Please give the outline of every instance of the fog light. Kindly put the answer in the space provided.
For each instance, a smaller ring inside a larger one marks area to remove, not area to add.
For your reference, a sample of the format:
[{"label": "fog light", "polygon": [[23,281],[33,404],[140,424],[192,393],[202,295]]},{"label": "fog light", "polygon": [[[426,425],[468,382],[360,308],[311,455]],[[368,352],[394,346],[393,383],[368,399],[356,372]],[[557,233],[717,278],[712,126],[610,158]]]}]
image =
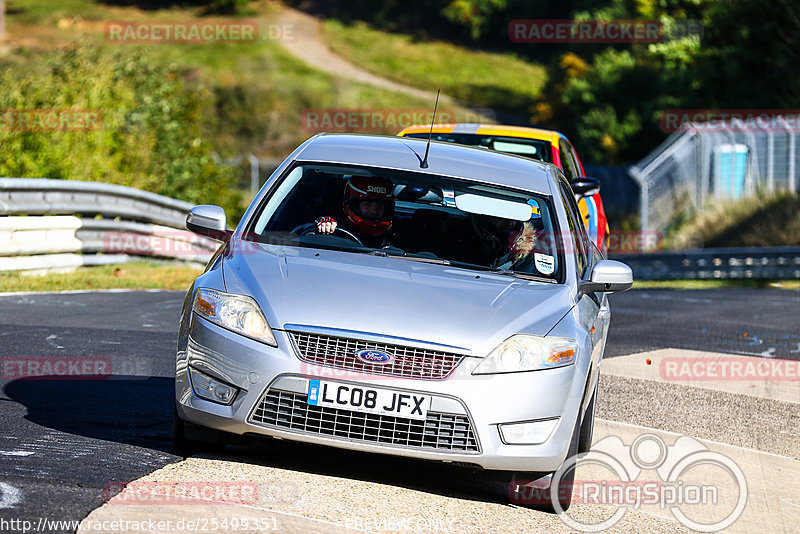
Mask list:
[{"label": "fog light", "polygon": [[190,367],[190,374],[192,389],[197,396],[206,400],[226,405],[230,405],[235,397],[238,390],[238,388],[231,386]]},{"label": "fog light", "polygon": [[499,425],[499,429],[502,441],[507,444],[518,445],[535,445],[543,443],[548,439],[557,425],[559,418],[538,421],[517,423],[503,424]]}]

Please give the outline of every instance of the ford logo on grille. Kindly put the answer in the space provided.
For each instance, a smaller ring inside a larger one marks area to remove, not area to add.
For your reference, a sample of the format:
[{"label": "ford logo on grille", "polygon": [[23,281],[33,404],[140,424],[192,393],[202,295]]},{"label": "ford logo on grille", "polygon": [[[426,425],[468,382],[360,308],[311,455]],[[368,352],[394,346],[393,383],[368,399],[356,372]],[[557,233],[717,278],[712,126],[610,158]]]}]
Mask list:
[{"label": "ford logo on grille", "polygon": [[394,360],[394,356],[383,351],[372,349],[363,349],[355,352],[356,357],[363,362],[378,365],[383,365],[391,363]]}]

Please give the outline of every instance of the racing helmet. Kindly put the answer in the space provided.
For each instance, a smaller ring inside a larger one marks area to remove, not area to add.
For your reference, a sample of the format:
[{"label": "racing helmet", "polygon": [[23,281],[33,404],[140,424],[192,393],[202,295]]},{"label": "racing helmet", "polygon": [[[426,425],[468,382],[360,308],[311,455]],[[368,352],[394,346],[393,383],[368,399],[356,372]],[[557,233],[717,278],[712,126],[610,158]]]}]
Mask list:
[{"label": "racing helmet", "polygon": [[[390,179],[378,177],[352,176],[348,181],[345,187],[343,202],[344,214],[356,232],[369,236],[380,236],[387,232],[392,226],[392,218],[394,214],[395,200],[393,193],[394,186]],[[383,204],[384,210],[383,215],[378,219],[371,219],[364,216],[361,211],[360,206],[361,201],[379,202]]]}]

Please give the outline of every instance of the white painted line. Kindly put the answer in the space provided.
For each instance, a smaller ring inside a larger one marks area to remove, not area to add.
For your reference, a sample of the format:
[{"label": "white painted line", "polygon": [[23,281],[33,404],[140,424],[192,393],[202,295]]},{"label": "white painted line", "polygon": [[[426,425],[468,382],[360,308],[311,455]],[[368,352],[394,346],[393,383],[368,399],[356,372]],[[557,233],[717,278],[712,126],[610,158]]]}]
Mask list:
[{"label": "white painted line", "polygon": [[34,452],[30,451],[1,451],[0,449],[0,456],[15,456],[20,457],[29,456],[34,454]]},{"label": "white painted line", "polygon": [[0,509],[11,508],[22,502],[23,498],[23,494],[21,490],[9,484],[0,482]]}]

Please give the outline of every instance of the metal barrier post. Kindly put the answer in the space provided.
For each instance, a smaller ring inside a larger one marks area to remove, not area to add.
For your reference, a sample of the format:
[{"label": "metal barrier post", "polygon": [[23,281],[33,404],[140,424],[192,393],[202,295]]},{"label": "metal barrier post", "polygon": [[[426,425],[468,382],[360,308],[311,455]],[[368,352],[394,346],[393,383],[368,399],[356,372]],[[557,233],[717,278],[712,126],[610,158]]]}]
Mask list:
[{"label": "metal barrier post", "polygon": [[247,156],[250,164],[251,184],[251,193],[254,197],[258,191],[259,187],[259,161],[257,157],[251,153]]}]

